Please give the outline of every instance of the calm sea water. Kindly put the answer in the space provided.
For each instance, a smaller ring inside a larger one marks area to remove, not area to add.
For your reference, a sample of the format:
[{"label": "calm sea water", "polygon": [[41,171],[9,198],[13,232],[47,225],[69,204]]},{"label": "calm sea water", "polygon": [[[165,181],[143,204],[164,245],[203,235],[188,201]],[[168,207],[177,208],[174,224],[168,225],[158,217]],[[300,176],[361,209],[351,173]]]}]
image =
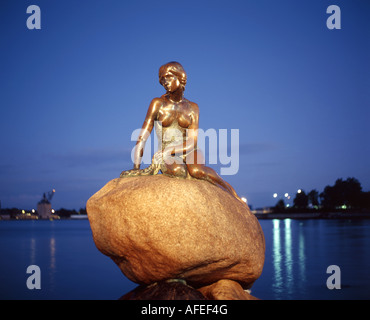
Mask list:
[{"label": "calm sea water", "polygon": [[[117,299],[137,286],[126,278],[110,259],[99,252],[94,245],[88,220],[62,220],[60,221],[0,221],[0,299]],[[252,289],[252,294],[262,299],[370,299],[370,220],[260,220],[266,239],[266,259],[262,276],[257,280]],[[38,265],[41,270],[41,290],[28,290],[26,284],[27,279],[30,275],[25,272],[29,265]],[[329,276],[326,272],[329,265],[337,265],[340,269],[341,289],[328,290],[326,283]]]}]

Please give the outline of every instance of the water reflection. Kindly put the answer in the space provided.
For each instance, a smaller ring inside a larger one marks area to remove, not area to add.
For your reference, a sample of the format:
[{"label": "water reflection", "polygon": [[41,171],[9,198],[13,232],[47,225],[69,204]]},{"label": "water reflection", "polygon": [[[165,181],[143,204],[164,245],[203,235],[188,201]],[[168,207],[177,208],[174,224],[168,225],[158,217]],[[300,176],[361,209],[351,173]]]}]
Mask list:
[{"label": "water reflection", "polygon": [[[40,267],[42,279],[46,281],[49,291],[54,290],[55,286],[56,261],[56,240],[53,234],[49,240],[47,244],[48,246],[46,250],[45,245],[44,239],[38,239],[37,242],[35,237],[30,238],[29,246],[30,250],[29,251],[30,255],[29,260],[29,265],[36,265]],[[48,276],[45,280],[44,275]]]},{"label": "water reflection", "polygon": [[305,240],[303,232],[303,223],[299,223],[298,247],[298,257],[299,277],[300,280],[299,283],[300,284],[299,289],[301,292],[305,291],[306,275],[306,265],[305,244]]},{"label": "water reflection", "polygon": [[36,241],[34,237],[32,237],[30,241],[30,264],[33,265],[35,264],[36,245]]},{"label": "water reflection", "polygon": [[292,249],[292,240],[291,223],[291,219],[286,219],[284,220],[285,226],[285,259],[286,277],[285,281],[287,292],[287,294],[291,295],[293,291],[292,284],[293,286],[293,270]]},{"label": "water reflection", "polygon": [[282,256],[280,238],[280,220],[274,219],[273,222],[273,268],[274,266],[273,284],[274,292],[279,293],[283,292],[282,291],[282,283],[283,285],[282,276],[282,266],[281,264]]},{"label": "water reflection", "polygon": [[283,295],[293,298],[295,285],[300,290],[304,290],[306,279],[306,271],[305,264],[306,260],[305,253],[305,245],[304,236],[302,228],[298,228],[293,235],[298,235],[298,252],[296,252],[293,239],[292,220],[290,219],[281,220],[275,219],[273,221],[272,257],[273,263],[273,291],[277,299]]},{"label": "water reflection", "polygon": [[[336,300],[340,299],[353,300],[369,300],[370,276],[370,220],[289,220],[266,220],[259,220],[266,238],[266,257],[263,271],[261,276],[252,287],[252,295],[264,300],[293,299]],[[1,256],[0,271],[0,299],[117,299],[122,293],[134,289],[136,285],[123,276],[115,264],[105,258],[97,249],[92,238],[89,221],[62,221],[55,224],[45,221],[0,221]],[[31,264],[39,265],[42,272],[41,290],[28,290],[26,286],[26,267]],[[329,290],[326,286],[328,275],[326,271],[328,266],[334,264],[340,266],[342,273],[342,290]],[[293,280],[289,279],[288,274],[293,274]],[[97,277],[97,272],[105,277]],[[48,283],[53,282],[53,289]]]},{"label": "water reflection", "polygon": [[50,249],[50,256],[49,273],[50,289],[53,290],[54,290],[55,286],[55,278],[56,260],[56,254],[55,256],[56,248],[56,241],[54,237],[53,237],[51,238],[50,239],[49,247]]}]

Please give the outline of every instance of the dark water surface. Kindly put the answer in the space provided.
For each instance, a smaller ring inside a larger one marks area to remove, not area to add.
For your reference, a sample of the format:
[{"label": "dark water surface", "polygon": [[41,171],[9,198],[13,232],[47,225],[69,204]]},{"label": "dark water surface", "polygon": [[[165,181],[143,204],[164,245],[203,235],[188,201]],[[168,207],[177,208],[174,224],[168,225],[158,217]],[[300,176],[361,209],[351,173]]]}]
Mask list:
[{"label": "dark water surface", "polygon": [[[0,299],[116,299],[137,286],[126,278],[112,261],[97,250],[93,241],[88,220],[62,220],[58,221],[0,221]],[[263,273],[252,288],[252,294],[262,299],[370,299],[370,220],[286,220],[260,220],[266,239],[266,258]],[[26,285],[27,278],[31,275],[26,272],[28,265],[38,265],[41,271],[41,289],[29,290]],[[331,265],[337,265],[340,269],[341,289],[328,290],[326,283],[329,276],[326,269]]]}]

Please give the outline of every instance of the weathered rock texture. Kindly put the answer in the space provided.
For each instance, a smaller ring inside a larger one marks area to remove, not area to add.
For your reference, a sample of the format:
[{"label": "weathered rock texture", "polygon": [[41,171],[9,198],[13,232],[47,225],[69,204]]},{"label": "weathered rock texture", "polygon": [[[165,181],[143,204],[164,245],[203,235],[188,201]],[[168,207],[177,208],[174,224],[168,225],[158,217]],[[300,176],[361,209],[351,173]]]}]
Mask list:
[{"label": "weathered rock texture", "polygon": [[95,244],[101,252],[112,258],[126,276],[135,283],[146,285],[168,279],[185,279],[190,286],[197,288],[209,285],[223,279],[229,279],[238,282],[244,289],[249,288],[262,272],[265,247],[264,236],[258,221],[248,207],[220,188],[206,181],[172,178],[162,175],[113,179],[87,201],[87,210]]},{"label": "weathered rock texture", "polygon": [[209,300],[260,300],[253,296],[248,292],[243,289],[240,284],[234,281],[228,280],[220,280],[213,284],[197,289]]},{"label": "weathered rock texture", "polygon": [[193,288],[182,282],[169,280],[170,281],[165,281],[157,282],[147,286],[142,285],[138,287],[126,294],[122,296],[119,300],[206,300],[206,299],[201,292]]}]

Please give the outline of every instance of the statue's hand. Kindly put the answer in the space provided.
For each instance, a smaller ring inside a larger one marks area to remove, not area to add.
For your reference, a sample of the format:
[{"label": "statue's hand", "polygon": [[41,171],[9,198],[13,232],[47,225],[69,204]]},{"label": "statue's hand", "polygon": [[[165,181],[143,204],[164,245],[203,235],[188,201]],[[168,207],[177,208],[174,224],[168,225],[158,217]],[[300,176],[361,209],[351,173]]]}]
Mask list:
[{"label": "statue's hand", "polygon": [[171,157],[170,153],[165,151],[166,152],[162,152],[161,150],[155,153],[152,159],[152,164],[157,165],[165,164],[167,159]]},{"label": "statue's hand", "polygon": [[152,163],[156,165],[159,165],[163,163],[163,155],[162,151],[157,151],[154,155],[152,159]]}]

